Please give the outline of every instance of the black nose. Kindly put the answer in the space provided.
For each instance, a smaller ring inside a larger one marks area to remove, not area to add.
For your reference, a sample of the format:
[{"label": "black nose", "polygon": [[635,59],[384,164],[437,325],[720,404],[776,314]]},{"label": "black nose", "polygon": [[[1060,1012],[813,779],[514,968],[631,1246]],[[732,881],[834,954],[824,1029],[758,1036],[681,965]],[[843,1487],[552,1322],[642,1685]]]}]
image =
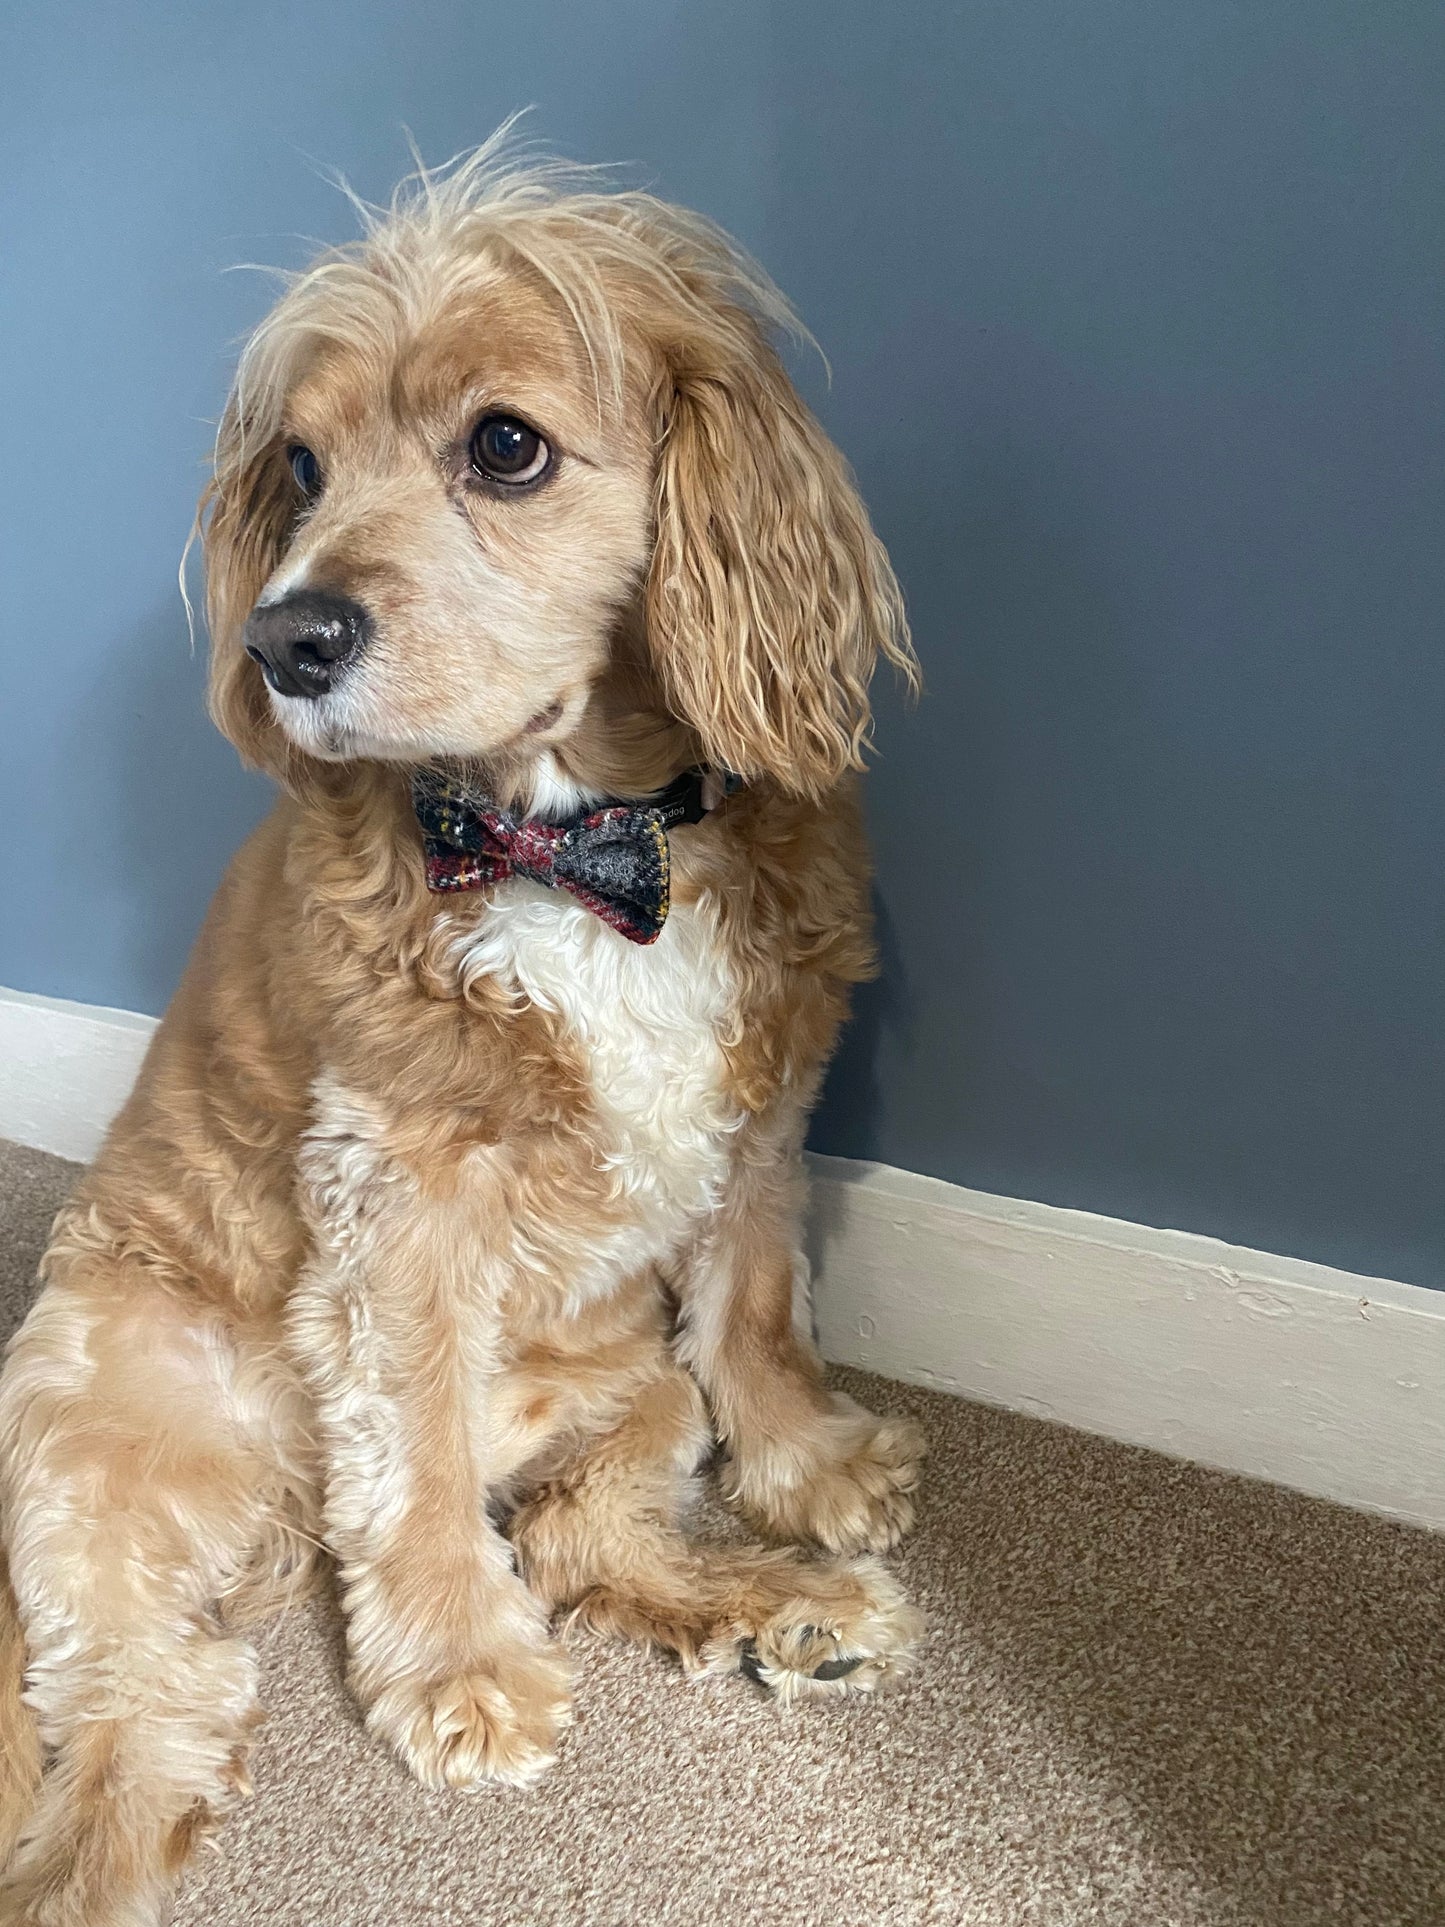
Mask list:
[{"label": "black nose", "polygon": [[325,590],[298,590],[271,604],[258,605],[247,620],[243,637],[248,654],[259,663],[271,689],[284,696],[314,698],[329,692],[340,670],[361,651],[370,637],[370,619],[364,608],[344,596]]}]

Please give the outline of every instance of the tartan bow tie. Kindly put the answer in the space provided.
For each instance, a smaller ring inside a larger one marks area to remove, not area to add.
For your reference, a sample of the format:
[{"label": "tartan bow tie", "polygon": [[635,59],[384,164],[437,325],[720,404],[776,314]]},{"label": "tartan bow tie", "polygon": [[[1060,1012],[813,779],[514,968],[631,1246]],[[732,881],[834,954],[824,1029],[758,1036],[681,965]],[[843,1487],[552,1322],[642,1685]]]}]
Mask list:
[{"label": "tartan bow tie", "polygon": [[[566,891],[633,943],[650,944],[660,935],[669,910],[670,857],[667,832],[673,824],[699,822],[708,812],[703,789],[710,779],[701,771],[688,771],[648,803],[608,802],[558,824],[535,817],[520,818],[500,808],[483,792],[434,770],[421,770],[413,777],[412,804],[423,832],[427,886],[434,892],[470,891],[516,875]],[[738,779],[721,778],[721,794],[728,794]]]}]

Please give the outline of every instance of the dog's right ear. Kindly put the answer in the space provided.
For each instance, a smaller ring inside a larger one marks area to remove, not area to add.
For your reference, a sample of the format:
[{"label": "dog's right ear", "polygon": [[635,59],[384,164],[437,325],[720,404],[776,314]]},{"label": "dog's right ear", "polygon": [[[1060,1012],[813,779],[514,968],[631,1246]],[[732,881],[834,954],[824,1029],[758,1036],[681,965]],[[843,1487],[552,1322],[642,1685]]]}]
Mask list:
[{"label": "dog's right ear", "polygon": [[196,515],[205,560],[207,621],[211,639],[208,703],[212,719],[248,764],[262,770],[298,796],[312,787],[320,766],[289,742],[272,716],[267,689],[258,665],[245,654],[243,628],[264,586],[282,559],[295,518],[297,497],[281,441],[246,428],[233,396],[227,405],[217,437],[212,479],[203,494]]},{"label": "dog's right ear", "polygon": [[818,797],[862,764],[871,726],[868,687],[877,659],[884,655],[914,687],[917,674],[901,592],[844,459],[798,396],[760,322],[728,295],[714,293],[691,342],[675,345],[660,389],[654,545],[646,602],[649,641],[672,712],[694,730],[706,758],[749,779],[767,777],[792,794]]}]

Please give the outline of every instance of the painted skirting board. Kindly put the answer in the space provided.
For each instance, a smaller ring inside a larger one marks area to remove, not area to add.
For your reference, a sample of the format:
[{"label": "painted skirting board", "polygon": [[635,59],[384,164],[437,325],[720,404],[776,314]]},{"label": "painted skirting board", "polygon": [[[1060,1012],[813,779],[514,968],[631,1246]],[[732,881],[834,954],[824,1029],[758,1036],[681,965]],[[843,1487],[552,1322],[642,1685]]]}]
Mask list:
[{"label": "painted skirting board", "polygon": [[1435,1527],[1445,1529],[1445,1293],[1072,1210],[993,1196],[888,1167],[815,1156],[810,1234],[818,1341],[829,1358]]},{"label": "painted skirting board", "polygon": [[0,1136],[86,1163],[94,1157],[109,1123],[128,1096],[157,1022],[154,1018],[121,1010],[0,989]]},{"label": "painted skirting board", "polygon": [[[1445,1530],[1445,1294],[1039,1203],[1005,1199],[884,1166],[814,1156],[810,1235],[816,1329],[826,1357]],[[137,1072],[155,1020],[129,1013],[0,990],[0,1135],[79,1160],[91,1159]]]}]

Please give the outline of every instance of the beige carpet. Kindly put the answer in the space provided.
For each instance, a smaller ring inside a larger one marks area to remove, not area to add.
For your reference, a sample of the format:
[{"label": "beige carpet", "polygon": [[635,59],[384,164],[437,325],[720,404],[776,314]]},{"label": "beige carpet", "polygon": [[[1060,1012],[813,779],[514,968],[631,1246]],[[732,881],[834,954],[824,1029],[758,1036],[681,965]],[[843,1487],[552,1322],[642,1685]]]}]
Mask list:
[{"label": "beige carpet", "polygon": [[[336,1621],[319,1608],[276,1621],[263,1636],[269,1721],[256,1761],[256,1795],[186,1883],[176,1927],[755,1927],[1165,1927],[1445,1927],[1445,1541],[1068,1431],[849,1373],[839,1377],[858,1396],[921,1419],[933,1445],[922,1524],[900,1564],[932,1622],[921,1672],[895,1697],[785,1715],[743,1679],[687,1683],[668,1663],[591,1639],[580,1642],[579,1717],[541,1791],[460,1798],[423,1793],[365,1735],[339,1682]],[[74,1168],[37,1153],[0,1149],[0,1324],[7,1332],[28,1298],[33,1263]]]}]

